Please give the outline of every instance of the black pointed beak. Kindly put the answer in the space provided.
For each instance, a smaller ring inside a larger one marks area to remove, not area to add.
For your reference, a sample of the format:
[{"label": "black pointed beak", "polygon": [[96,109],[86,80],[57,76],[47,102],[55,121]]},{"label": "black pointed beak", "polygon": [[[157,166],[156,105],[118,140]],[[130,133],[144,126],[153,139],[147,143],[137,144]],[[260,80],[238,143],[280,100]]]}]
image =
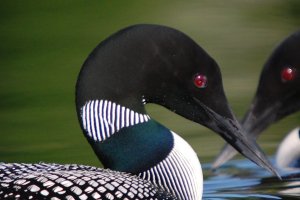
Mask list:
[{"label": "black pointed beak", "polygon": [[248,138],[244,132],[241,126],[234,116],[232,114],[232,118],[226,118],[218,114],[203,104],[201,106],[203,107],[209,117],[212,119],[208,127],[215,131],[222,137],[239,152],[246,157],[258,165],[266,169],[275,175],[280,178],[279,174],[276,170],[271,164],[263,152],[257,144],[253,138]]},{"label": "black pointed beak", "polygon": [[[280,106],[281,105],[277,103],[272,105],[270,105],[268,109],[257,109],[257,104],[254,104],[247,113],[242,121],[242,125],[245,133],[247,133],[247,137],[251,140],[256,140],[260,133],[272,123],[276,121],[276,117],[274,113],[276,113]],[[212,165],[212,168],[215,169],[219,167],[234,157],[237,153],[237,151],[229,144],[225,144],[218,156],[216,158]]]}]

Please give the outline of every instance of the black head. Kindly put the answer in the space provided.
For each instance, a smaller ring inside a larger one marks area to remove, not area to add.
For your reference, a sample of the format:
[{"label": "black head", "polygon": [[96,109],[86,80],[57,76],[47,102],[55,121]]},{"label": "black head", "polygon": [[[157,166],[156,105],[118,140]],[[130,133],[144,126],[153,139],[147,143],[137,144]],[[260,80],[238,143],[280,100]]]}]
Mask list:
[{"label": "black head", "polygon": [[249,141],[242,132],[240,126],[229,107],[228,103],[223,90],[221,75],[218,65],[208,54],[191,39],[184,34],[171,28],[155,25],[137,25],[122,30],[113,35],[98,45],[85,62],[79,76],[77,84],[76,100],[78,113],[80,113],[80,108],[88,101],[94,99],[106,99],[117,103],[141,113],[145,112],[144,103],[154,103],[162,105],[176,113],[188,119],[208,127],[219,134],[227,141],[240,151],[244,155],[258,164],[267,168],[273,170],[271,166],[253,141]]},{"label": "black head", "polygon": [[[287,38],[275,49],[265,64],[260,76],[259,84],[255,95],[251,105],[248,111],[245,115],[242,121],[242,124],[246,133],[252,137],[256,138],[271,124],[299,110],[300,108],[300,30]],[[236,151],[229,145],[226,145],[216,159],[213,166],[215,168],[221,165],[236,155]]]},{"label": "black head", "polygon": [[243,120],[243,125],[248,133],[256,137],[266,128],[272,123],[277,121],[299,110],[300,108],[300,32],[298,31],[290,36],[281,43],[274,51],[264,66],[261,74],[257,91],[250,108]]}]

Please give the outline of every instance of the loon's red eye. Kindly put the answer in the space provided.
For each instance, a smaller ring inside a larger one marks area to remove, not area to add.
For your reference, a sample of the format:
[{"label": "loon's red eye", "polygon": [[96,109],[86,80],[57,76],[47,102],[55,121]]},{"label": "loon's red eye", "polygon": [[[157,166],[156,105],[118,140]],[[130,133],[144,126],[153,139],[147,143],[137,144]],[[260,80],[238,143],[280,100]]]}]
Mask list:
[{"label": "loon's red eye", "polygon": [[285,67],[281,72],[281,80],[284,82],[290,81],[294,79],[296,75],[296,69],[291,67]]},{"label": "loon's red eye", "polygon": [[201,74],[198,74],[194,76],[194,85],[198,88],[204,88],[208,85],[207,84],[208,81],[206,76]]}]

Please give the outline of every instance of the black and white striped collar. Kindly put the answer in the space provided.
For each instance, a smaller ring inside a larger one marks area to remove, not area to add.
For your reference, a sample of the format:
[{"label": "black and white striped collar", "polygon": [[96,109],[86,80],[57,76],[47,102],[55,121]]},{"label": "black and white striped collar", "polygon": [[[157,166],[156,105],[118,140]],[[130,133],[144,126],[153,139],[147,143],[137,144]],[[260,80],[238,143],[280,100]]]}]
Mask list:
[{"label": "black and white striped collar", "polygon": [[86,103],[81,109],[81,118],[84,129],[88,137],[95,141],[104,141],[122,128],[132,126],[137,124],[146,122],[150,119],[149,115],[145,114],[138,113],[130,109],[110,101],[106,100],[91,100]]}]

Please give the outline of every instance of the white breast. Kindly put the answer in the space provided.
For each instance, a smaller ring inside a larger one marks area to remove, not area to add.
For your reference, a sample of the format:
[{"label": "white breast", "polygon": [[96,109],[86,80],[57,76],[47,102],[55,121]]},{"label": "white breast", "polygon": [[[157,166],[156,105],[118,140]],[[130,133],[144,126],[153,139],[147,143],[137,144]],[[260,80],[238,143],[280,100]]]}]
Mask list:
[{"label": "white breast", "polygon": [[155,184],[163,187],[170,192],[177,196],[183,200],[199,200],[202,198],[203,184],[203,176],[202,172],[201,165],[195,152],[189,144],[182,138],[178,135],[172,131],[174,138],[174,146],[172,150],[166,159],[162,161],[158,164],[150,169],[144,172],[139,174],[139,177],[150,181]]},{"label": "white breast", "polygon": [[300,136],[299,130],[300,132],[300,127],[296,127],[298,128],[293,129],[284,139],[279,146],[276,155],[276,162],[279,167],[283,168],[300,167],[298,166],[291,166],[295,161],[300,159],[300,139],[299,134]]}]

